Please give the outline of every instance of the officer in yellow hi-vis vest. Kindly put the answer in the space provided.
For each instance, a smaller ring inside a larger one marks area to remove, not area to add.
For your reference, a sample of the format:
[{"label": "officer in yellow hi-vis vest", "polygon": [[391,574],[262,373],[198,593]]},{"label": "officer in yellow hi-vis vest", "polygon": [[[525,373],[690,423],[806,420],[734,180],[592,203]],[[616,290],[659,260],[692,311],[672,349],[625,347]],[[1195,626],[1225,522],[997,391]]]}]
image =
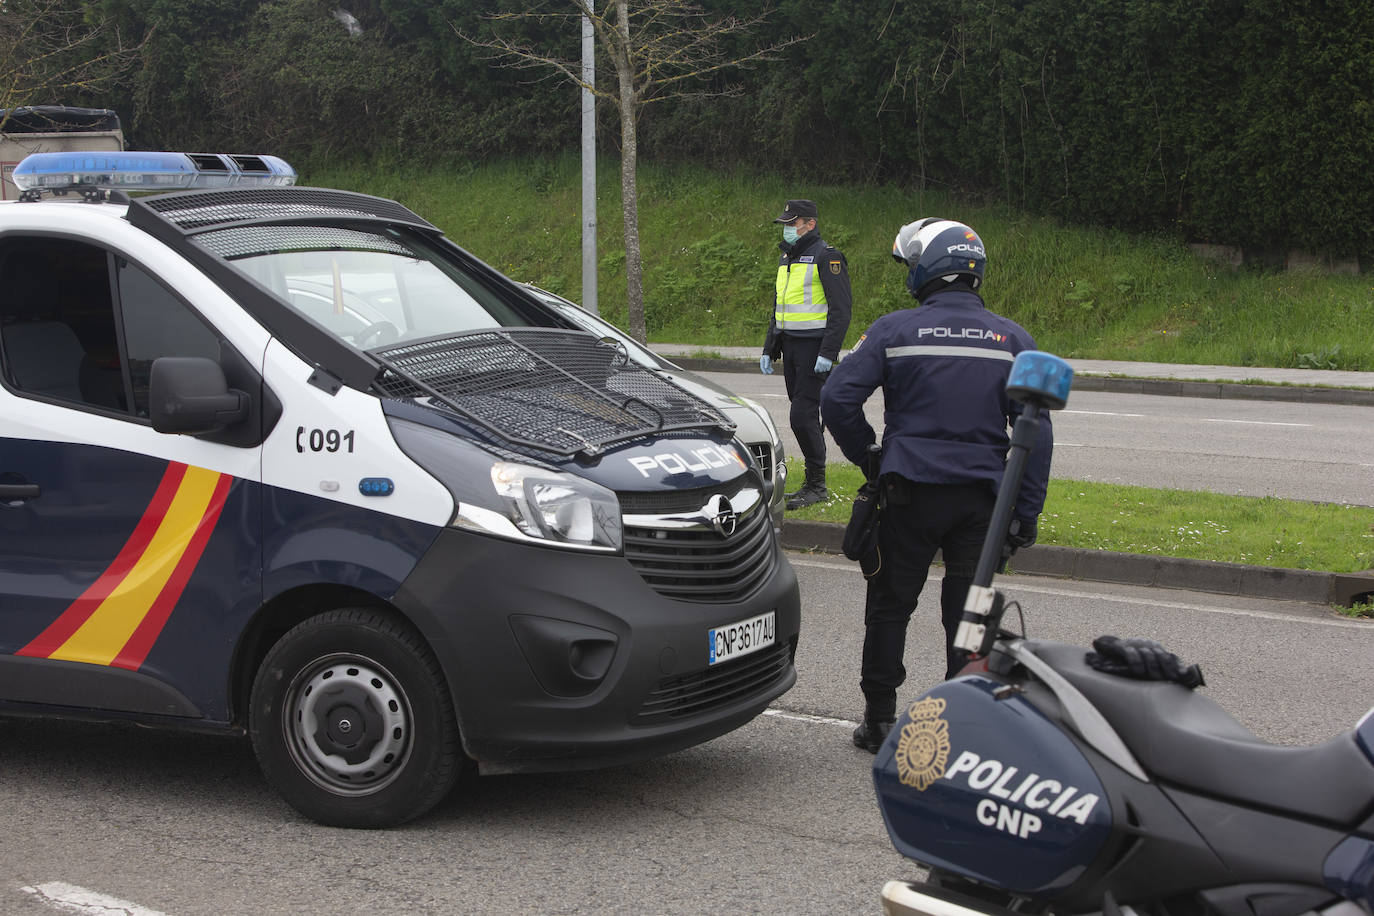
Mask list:
[{"label": "officer in yellow hi-vis vest", "polygon": [[783,224],[782,254],[777,270],[774,312],[759,364],[763,374],[773,374],[773,362],[781,358],[790,408],[790,425],[799,443],[806,468],[803,486],[786,496],[786,509],[799,509],[828,498],[825,475],[825,444],[819,411],[822,386],[841,349],[851,318],[852,297],[845,255],[823,241],[818,230],[818,210],[813,200],[788,200],[783,211],[773,222]]}]

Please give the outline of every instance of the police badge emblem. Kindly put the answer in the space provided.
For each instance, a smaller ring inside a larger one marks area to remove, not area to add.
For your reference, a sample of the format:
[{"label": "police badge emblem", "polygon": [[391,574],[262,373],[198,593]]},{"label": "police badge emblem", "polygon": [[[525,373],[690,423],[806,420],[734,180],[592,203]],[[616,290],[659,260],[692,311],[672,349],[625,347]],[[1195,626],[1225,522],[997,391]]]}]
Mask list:
[{"label": "police badge emblem", "polygon": [[831,273],[837,275],[841,272],[841,260],[831,260],[829,263],[829,268]]},{"label": "police badge emblem", "polygon": [[923,791],[944,775],[950,750],[948,723],[939,717],[947,705],[943,698],[928,698],[914,703],[908,710],[910,721],[902,726],[899,742],[894,756],[901,784]]}]

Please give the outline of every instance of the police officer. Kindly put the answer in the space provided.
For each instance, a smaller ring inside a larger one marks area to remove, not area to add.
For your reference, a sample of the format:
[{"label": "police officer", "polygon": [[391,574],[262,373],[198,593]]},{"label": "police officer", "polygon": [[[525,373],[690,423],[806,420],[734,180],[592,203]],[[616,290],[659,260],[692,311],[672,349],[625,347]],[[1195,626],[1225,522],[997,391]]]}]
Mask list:
[{"label": "police officer", "polygon": [[818,211],[814,201],[798,199],[787,201],[781,215],[773,221],[783,225],[782,253],[776,274],[774,311],[759,363],[763,374],[773,374],[773,362],[781,358],[790,408],[790,424],[804,458],[805,475],[802,487],[786,496],[785,507],[791,511],[827,499],[825,468],[826,449],[819,412],[821,391],[827,375],[835,364],[850,322],[852,298],[846,260],[842,253],[825,243],[818,230]]},{"label": "police officer", "polygon": [[[897,233],[892,256],[908,268],[906,286],[920,306],[887,314],[874,322],[825,386],[821,399],[825,424],[846,456],[879,481],[883,505],[879,530],[880,569],[868,580],[860,686],[866,703],[864,719],[853,735],[854,744],[875,754],[894,722],[896,691],[906,677],[903,662],[907,627],[937,550],[942,552],[945,570],[941,590],[941,615],[946,637],[946,678],[956,675],[965,655],[951,646],[993,510],[1009,446],[1008,428],[1022,408],[1006,396],[1005,385],[1016,353],[1036,348],[1032,338],[1020,325],[987,309],[979,293],[987,264],[983,241],[967,225],[934,217],[907,224]],[[1033,543],[1048,481],[1052,444],[1050,419],[1042,413],[1039,440],[1032,449],[1014,509],[1010,545],[1020,547]],[[863,415],[863,403],[881,385],[885,404],[882,448],[870,451],[876,434]]]}]

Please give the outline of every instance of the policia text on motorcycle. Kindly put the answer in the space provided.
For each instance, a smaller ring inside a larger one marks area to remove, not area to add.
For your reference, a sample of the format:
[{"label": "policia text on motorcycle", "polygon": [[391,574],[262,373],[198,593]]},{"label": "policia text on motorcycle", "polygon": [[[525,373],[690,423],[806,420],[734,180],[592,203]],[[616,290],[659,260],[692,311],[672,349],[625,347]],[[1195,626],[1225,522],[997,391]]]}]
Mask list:
[{"label": "policia text on motorcycle", "polygon": [[817,204],[807,199],[788,200],[781,215],[773,221],[784,224],[780,258],[777,270],[773,316],[760,359],[760,369],[765,375],[773,372],[772,362],[781,358],[790,406],[790,423],[804,457],[805,475],[803,486],[787,496],[786,509],[799,509],[827,498],[825,479],[825,445],[819,412],[821,388],[838,356],[850,323],[852,297],[845,256],[823,240],[818,229]]}]

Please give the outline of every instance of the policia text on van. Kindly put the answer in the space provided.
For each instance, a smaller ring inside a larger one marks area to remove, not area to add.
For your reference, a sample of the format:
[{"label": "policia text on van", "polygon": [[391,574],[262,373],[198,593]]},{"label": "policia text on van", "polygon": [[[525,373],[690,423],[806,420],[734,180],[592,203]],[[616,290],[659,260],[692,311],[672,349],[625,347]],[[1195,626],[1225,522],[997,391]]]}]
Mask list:
[{"label": "policia text on van", "polygon": [[[14,171],[27,199],[0,206],[0,708],[39,715],[123,718],[170,726],[248,731],[268,779],[302,813],[331,825],[380,826],[416,817],[448,793],[467,755],[486,773],[592,767],[674,751],[744,724],[793,684],[800,609],[795,576],[777,545],[761,469],[718,410],[626,357],[623,347],[578,329],[397,203],[346,192],[290,187],[291,169],[273,157],[130,153],[34,155]],[[100,184],[132,190],[193,189],[132,199]]]}]

